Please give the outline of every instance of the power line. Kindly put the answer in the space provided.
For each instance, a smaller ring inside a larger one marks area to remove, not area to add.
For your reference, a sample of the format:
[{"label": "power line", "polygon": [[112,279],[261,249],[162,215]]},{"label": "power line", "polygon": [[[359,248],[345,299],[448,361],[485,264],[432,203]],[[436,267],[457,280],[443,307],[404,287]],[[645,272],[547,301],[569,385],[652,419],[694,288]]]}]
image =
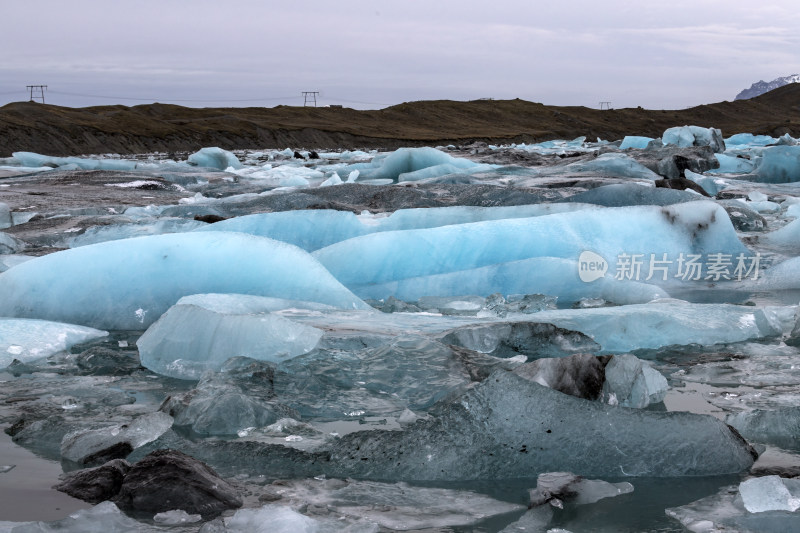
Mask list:
[{"label": "power line", "polygon": [[137,101],[160,102],[248,102],[269,101],[292,100],[302,98],[297,96],[270,97],[239,99],[215,99],[211,98],[205,99],[182,99],[170,98],[166,99],[116,96],[89,94],[66,92],[64,91],[50,90],[49,93],[72,96],[118,100],[132,100]]}]

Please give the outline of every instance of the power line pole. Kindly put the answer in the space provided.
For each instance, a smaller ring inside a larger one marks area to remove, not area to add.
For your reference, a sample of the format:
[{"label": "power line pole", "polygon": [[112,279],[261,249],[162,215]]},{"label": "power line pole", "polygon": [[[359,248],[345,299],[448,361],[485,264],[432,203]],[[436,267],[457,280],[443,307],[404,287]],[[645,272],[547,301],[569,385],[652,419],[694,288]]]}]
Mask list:
[{"label": "power line pole", "polygon": [[304,107],[309,105],[311,102],[315,108],[317,104],[316,98],[320,91],[301,91],[304,98]]},{"label": "power line pole", "polygon": [[30,102],[35,102],[35,99],[40,99],[43,104],[45,103],[44,92],[47,88],[47,85],[29,85],[25,87],[30,91]]},{"label": "power line pole", "polygon": [[611,102],[609,101],[601,101],[600,104],[600,108],[601,110],[606,109],[604,110],[609,110],[611,109],[610,106]]}]

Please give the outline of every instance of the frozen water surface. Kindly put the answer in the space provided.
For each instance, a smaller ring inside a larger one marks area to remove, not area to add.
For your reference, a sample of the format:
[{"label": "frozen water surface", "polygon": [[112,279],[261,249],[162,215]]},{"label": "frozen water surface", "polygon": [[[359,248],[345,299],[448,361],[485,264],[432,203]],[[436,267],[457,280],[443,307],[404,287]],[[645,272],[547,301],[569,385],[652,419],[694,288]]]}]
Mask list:
[{"label": "frozen water surface", "polygon": [[[25,475],[26,464],[3,459],[3,447],[22,446],[55,468],[83,470],[114,456],[135,462],[156,449],[177,448],[205,462],[229,480],[244,499],[243,509],[196,520],[177,507],[157,516],[125,515],[109,501],[55,522],[2,523],[0,529],[22,531],[432,531],[791,531],[799,529],[797,499],[800,378],[798,230],[797,146],[794,139],[740,134],[725,139],[714,129],[677,125],[657,139],[630,136],[621,142],[571,140],[501,146],[478,145],[368,152],[306,149],[229,151],[214,147],[176,155],[55,157],[21,152],[3,160],[0,212],[0,417],[11,441],[0,446],[0,465],[16,466],[0,476],[0,498],[4,476]],[[653,186],[656,179],[684,176],[711,195]],[[690,257],[702,272],[686,273]]]}]

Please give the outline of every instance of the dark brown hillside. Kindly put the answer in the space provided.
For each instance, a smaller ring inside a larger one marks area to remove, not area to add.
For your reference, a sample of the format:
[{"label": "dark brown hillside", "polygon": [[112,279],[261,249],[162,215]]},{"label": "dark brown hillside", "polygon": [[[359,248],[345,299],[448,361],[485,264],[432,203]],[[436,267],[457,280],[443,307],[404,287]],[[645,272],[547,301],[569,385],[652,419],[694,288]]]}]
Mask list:
[{"label": "dark brown hillside", "polygon": [[790,84],[753,99],[704,105],[684,110],[647,110],[640,108],[601,110],[579,107],[556,107],[521,100],[435,101],[410,102],[379,110],[358,111],[346,108],[277,107],[273,108],[191,108],[161,104],[72,108],[24,102],[9,104],[0,108],[0,157],[10,156],[13,151],[31,151],[53,155],[68,155],[112,152],[126,154],[154,151],[193,151],[205,146],[218,146],[226,149],[303,147],[307,148],[384,147],[464,143],[476,140],[495,142],[527,142],[573,138],[584,135],[590,138],[619,139],[626,135],[658,136],[668,127],[689,124],[720,128],[726,136],[742,132],[760,134],[800,136],[800,84]]}]

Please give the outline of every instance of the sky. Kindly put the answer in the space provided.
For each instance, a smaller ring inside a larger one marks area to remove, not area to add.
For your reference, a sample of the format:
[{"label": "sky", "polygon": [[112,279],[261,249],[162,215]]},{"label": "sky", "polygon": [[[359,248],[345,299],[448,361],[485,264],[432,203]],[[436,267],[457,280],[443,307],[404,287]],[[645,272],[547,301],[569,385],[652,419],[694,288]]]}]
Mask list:
[{"label": "sky", "polygon": [[302,91],[318,91],[317,106],[337,104],[360,109],[380,108],[408,101],[439,99],[517,98],[552,105],[597,106],[607,100],[615,108],[677,109],[727,100],[757,81],[800,73],[800,10],[796,1],[678,0],[659,2],[625,0],[541,2],[522,0],[283,1],[263,0],[40,0],[32,1],[1,0],[4,25],[0,37],[0,104],[30,99],[26,85],[47,85],[46,103],[73,107],[161,102],[198,107],[303,105]]}]

